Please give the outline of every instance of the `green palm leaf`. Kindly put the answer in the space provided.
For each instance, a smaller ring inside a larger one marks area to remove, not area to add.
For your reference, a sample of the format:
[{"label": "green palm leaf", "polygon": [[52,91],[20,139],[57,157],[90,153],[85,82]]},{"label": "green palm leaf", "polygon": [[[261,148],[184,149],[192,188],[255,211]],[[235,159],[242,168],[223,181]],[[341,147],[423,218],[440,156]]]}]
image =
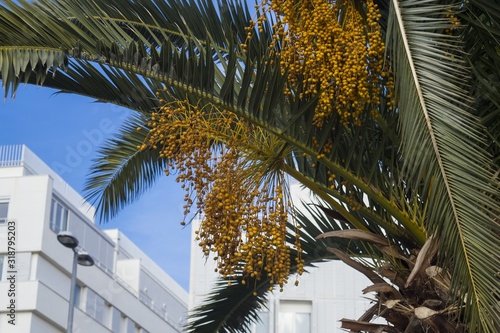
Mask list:
[{"label": "green palm leaf", "polygon": [[[207,0],[142,2],[123,0],[112,3],[102,0],[43,0],[31,3],[5,0],[0,15],[0,72],[5,93],[14,92],[21,82],[42,84],[132,108],[145,114],[131,121],[117,137],[104,148],[87,186],[103,217],[110,217],[150,185],[163,169],[163,164],[154,151],[136,151],[146,134],[134,130],[147,119],[146,113],[160,106],[154,93],[166,86],[161,96],[166,102],[187,99],[193,103],[211,104],[234,113],[283,141],[285,150],[291,152],[282,165],[283,169],[321,197],[334,212],[338,212],[349,222],[327,227],[346,229],[354,227],[384,236],[404,254],[423,245],[429,233],[442,240],[441,260],[453,269],[455,295],[466,302],[466,316],[472,330],[493,331],[498,322],[495,294],[497,268],[486,263],[496,262],[498,226],[498,182],[491,171],[492,163],[486,152],[498,153],[498,54],[494,40],[498,34],[494,11],[489,10],[493,0],[471,1],[470,7],[462,8],[470,25],[463,32],[463,40],[443,33],[449,26],[447,7],[436,5],[439,1],[392,1],[390,9],[383,0],[383,25],[386,29],[388,55],[396,80],[397,112],[391,112],[381,106],[379,119],[363,118],[363,127],[341,126],[336,116],[320,129],[311,125],[316,98],[288,100],[282,95],[288,79],[278,66],[280,58],[267,51],[272,35],[272,18],[266,22],[262,34],[256,30],[248,42],[246,28],[251,16],[245,4],[239,1],[221,1],[216,5]],[[319,153],[329,139],[334,147],[327,156]],[[313,247],[318,246],[308,230],[303,235]],[[489,41],[484,47],[475,41],[476,34]],[[245,40],[249,52],[244,54],[238,45]],[[353,253],[375,254],[357,246]],[[479,84],[470,90],[471,78],[478,78]],[[333,172],[338,180],[331,182],[328,172]],[[362,206],[353,210],[352,198]],[[255,308],[242,306],[240,314]],[[467,70],[467,61],[472,68],[472,76]],[[313,215],[313,220],[321,221],[322,217]],[[58,67],[68,71],[57,74]],[[484,96],[478,92],[487,87]],[[300,94],[302,86],[293,93]]]},{"label": "green palm leaf", "polygon": [[[268,293],[269,281],[259,282],[254,288],[254,284],[246,285],[241,284],[241,281],[233,281],[229,287],[228,280],[218,279],[213,287],[213,291],[205,297],[204,303],[191,311],[190,316],[190,320],[186,328],[187,332],[197,333],[228,332],[226,333],[246,332],[250,331],[252,323],[258,320],[258,311],[266,308],[266,294]],[[258,294],[254,296],[254,292]]]},{"label": "green palm leaf", "polygon": [[495,1],[487,0],[477,0],[467,3],[467,10],[461,13],[460,17],[465,24],[463,36],[464,36],[464,49],[468,55],[466,59],[468,65],[472,70],[472,75],[471,96],[474,96],[475,102],[474,106],[482,120],[483,124],[487,127],[490,140],[488,150],[495,160],[497,166],[500,166],[500,15]]},{"label": "green palm leaf", "polygon": [[[155,93],[163,88],[162,82],[151,79],[144,79],[140,75],[105,65],[98,64],[95,66],[87,61],[81,60],[71,60],[71,66],[64,72],[58,72],[54,76],[50,75],[50,71],[43,84],[44,86],[57,89],[59,93],[66,93],[77,94],[95,99],[98,102],[110,103],[146,114],[147,114],[161,106]],[[30,77],[26,83],[36,84],[34,77]]]},{"label": "green palm leaf", "polygon": [[425,226],[429,233],[436,234],[442,242],[441,259],[451,264],[455,295],[466,302],[466,316],[470,321],[470,331],[494,331],[499,322],[496,314],[497,300],[493,291],[498,283],[494,267],[489,263],[497,261],[495,251],[485,250],[498,248],[498,238],[499,226],[492,216],[498,216],[498,187],[492,186],[494,180],[491,165],[483,148],[485,130],[471,113],[471,101],[463,87],[469,79],[460,48],[460,41],[455,37],[444,34],[443,30],[450,27],[446,17],[449,7],[415,1],[399,1],[394,3],[390,17],[387,36],[389,48],[392,52],[400,119],[402,144],[401,148],[404,161],[405,180],[415,189],[423,183],[429,194],[422,193],[430,203]]},{"label": "green palm leaf", "polygon": [[95,204],[97,210],[100,214],[101,220],[105,221],[112,218],[126,205],[134,201],[154,184],[155,180],[163,174],[166,166],[166,161],[160,157],[157,150],[139,150],[137,147],[142,145],[147,134],[147,128],[137,132],[136,127],[142,127],[146,118],[138,116],[127,121],[116,138],[107,141],[98,152],[99,155],[95,161],[85,187],[86,199]]}]

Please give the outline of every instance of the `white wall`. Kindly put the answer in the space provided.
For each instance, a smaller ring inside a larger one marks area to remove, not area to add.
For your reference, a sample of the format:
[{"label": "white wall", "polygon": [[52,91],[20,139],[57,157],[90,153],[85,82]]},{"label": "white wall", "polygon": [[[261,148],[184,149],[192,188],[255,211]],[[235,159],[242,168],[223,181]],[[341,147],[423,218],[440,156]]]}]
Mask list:
[{"label": "white wall", "polygon": [[[31,330],[32,324],[32,318],[33,316],[31,312],[18,312],[16,315],[16,325],[14,326],[8,323],[9,318],[3,313],[1,313],[0,320],[0,332],[13,333],[17,333],[36,332]],[[47,330],[47,326],[44,326],[42,331],[38,331],[41,333],[63,333],[56,330]]]},{"label": "white wall", "polygon": [[[317,268],[306,267],[308,272],[299,277],[299,286],[294,285],[295,279],[291,277],[283,292],[279,292],[279,288],[269,295],[269,302],[268,306],[271,312],[269,316],[270,327],[269,333],[279,333],[279,322],[280,302],[294,300],[308,302],[312,305],[311,322],[311,332],[327,333],[332,332],[346,332],[340,329],[340,318],[357,319],[370,307],[370,301],[362,294],[362,290],[372,284],[365,276],[340,261],[330,261],[316,264]],[[212,291],[214,282],[218,275],[214,272],[215,264],[211,257],[207,260],[203,255],[195,239],[194,231],[199,227],[199,220],[192,223],[191,263],[189,310],[201,304],[207,294]],[[301,205],[301,199],[310,202],[314,200],[308,191],[302,191],[297,183],[291,186],[293,200],[296,207]]]},{"label": "white wall", "polygon": [[[294,300],[305,301],[310,301],[312,305],[311,324],[311,332],[346,332],[341,330],[339,320],[343,318],[356,319],[364,313],[370,306],[370,302],[366,299],[361,290],[372,284],[365,276],[339,261],[333,261],[317,264],[318,268],[307,268],[308,272],[299,277],[299,286],[294,285],[295,280],[291,277],[283,292],[276,290],[268,295],[269,307],[271,311],[270,318],[271,324],[270,333],[278,332],[278,320],[280,308],[280,301]],[[191,290],[189,308],[191,309],[199,304],[204,300],[206,295],[212,291],[214,281],[217,277],[213,270],[215,266],[212,260],[208,260],[206,265],[199,249],[193,248],[192,259],[196,266],[191,273],[192,278],[190,286]]]},{"label": "white wall", "polygon": [[[50,215],[51,201],[53,194],[70,210],[69,219],[69,228],[79,240],[81,246],[96,260],[96,265],[89,267],[78,266],[77,282],[81,287],[81,307],[75,310],[74,333],[109,333],[108,322],[100,323],[86,313],[86,294],[93,290],[104,301],[108,310],[110,303],[125,316],[151,333],[160,332],[165,333],[178,332],[178,315],[187,311],[187,293],[141,251],[125,237],[123,244],[118,245],[93,223],[93,208],[83,202],[81,197],[35,155],[22,146],[23,161],[17,162],[18,167],[6,167],[5,161],[0,160],[0,200],[9,200],[8,218],[16,222],[17,277],[16,294],[16,326],[7,325],[6,307],[0,307],[0,333],[53,333],[63,332],[67,322],[73,252],[58,243],[56,233],[50,229]],[[138,298],[140,287],[148,287],[157,299],[167,299],[168,309],[177,309],[171,312],[174,319],[160,315]],[[6,255],[7,225],[0,225],[0,255]],[[115,261],[120,245],[132,260],[119,263],[119,272],[115,271]],[[0,283],[0,300],[4,299],[10,284],[4,279]],[[135,286],[133,288],[115,279],[119,274]],[[132,265],[134,269],[130,276],[126,269]],[[172,281],[173,290],[168,290]],[[36,175],[41,172],[46,174]]]},{"label": "white wall", "polygon": [[339,320],[343,318],[356,319],[364,313],[370,306],[370,302],[363,297],[361,290],[372,284],[369,279],[340,261],[331,261],[317,264],[317,268],[306,268],[310,273],[304,273],[299,279],[299,286],[294,286],[292,278],[289,284],[285,287],[283,292],[276,291],[270,299],[274,306],[276,313],[280,311],[280,301],[287,300],[296,300],[311,301],[313,309],[312,314],[312,328],[311,332],[343,332],[340,328]]},{"label": "white wall", "polygon": [[[8,178],[4,178],[0,174],[0,198],[7,198],[9,202],[8,215],[9,219],[16,221],[16,238],[19,240],[24,239],[29,241],[18,241],[16,249],[18,252],[29,251],[39,251],[42,247],[42,240],[41,236],[44,229],[45,218],[47,213],[47,197],[50,197],[51,189],[51,179],[47,176],[32,176]],[[0,251],[5,251],[3,246]],[[6,236],[3,232],[2,238]]]},{"label": "white wall", "polygon": [[[61,333],[65,332],[65,331],[55,326],[48,322],[44,319],[38,316],[34,313],[30,313],[32,314],[29,314],[31,318],[31,327],[29,332],[46,333]],[[26,331],[19,331],[22,332],[28,332]]]},{"label": "white wall", "polygon": [[118,260],[116,264],[116,272],[117,276],[121,279],[128,285],[133,288],[134,292],[138,295],[139,289],[139,283],[141,264],[141,259],[125,259],[123,260]]}]

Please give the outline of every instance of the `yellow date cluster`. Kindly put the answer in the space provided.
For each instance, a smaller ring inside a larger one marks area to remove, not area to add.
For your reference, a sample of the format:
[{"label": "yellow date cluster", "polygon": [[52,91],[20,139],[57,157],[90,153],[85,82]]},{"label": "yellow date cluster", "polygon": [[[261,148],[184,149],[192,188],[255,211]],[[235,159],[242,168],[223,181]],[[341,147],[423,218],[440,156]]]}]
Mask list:
[{"label": "yellow date cluster", "polygon": [[280,53],[281,60],[280,67],[287,71],[291,89],[286,90],[288,94],[293,95],[292,91],[301,85],[299,96],[291,96],[301,98],[320,94],[314,117],[314,124],[320,128],[336,111],[342,124],[346,125],[351,122],[355,125],[361,125],[361,114],[367,109],[373,116],[377,116],[377,108],[380,103],[380,87],[387,74],[382,69],[384,61],[384,45],[379,24],[380,14],[376,4],[371,0],[367,0],[361,9],[355,5],[355,1],[344,1],[340,4],[334,0],[310,0],[306,1],[286,0],[276,0],[268,3],[264,2],[261,6],[266,7],[260,12],[265,13],[270,9],[278,15],[275,27],[275,42],[271,45],[273,49],[279,40],[282,46]]},{"label": "yellow date cluster", "polygon": [[[290,207],[289,196],[283,176],[266,177],[263,173],[249,167],[249,162],[244,158],[246,151],[254,149],[251,145],[259,146],[251,126],[226,111],[221,111],[213,106],[200,107],[184,101],[164,105],[158,112],[153,113],[148,124],[149,132],[146,140],[140,149],[159,149],[161,157],[168,160],[167,174],[176,172],[176,179],[186,191],[184,201],[185,216],[189,214],[192,208],[196,206],[196,213],[201,213],[202,221],[196,233],[196,239],[206,256],[212,256],[217,263],[216,271],[223,277],[229,279],[244,276],[243,284],[251,277],[256,281],[268,277],[273,285],[279,285],[281,290],[289,277],[291,264],[290,247],[285,238]],[[299,275],[303,270],[303,262],[299,256],[297,263]],[[298,239],[293,246],[300,247]]]}]

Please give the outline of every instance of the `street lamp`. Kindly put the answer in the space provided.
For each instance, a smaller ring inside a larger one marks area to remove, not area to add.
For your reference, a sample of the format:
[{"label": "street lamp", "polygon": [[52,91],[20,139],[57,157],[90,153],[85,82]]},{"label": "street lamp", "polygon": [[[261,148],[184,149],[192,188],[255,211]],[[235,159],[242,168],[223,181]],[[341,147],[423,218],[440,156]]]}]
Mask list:
[{"label": "street lamp", "polygon": [[79,244],[78,240],[71,232],[67,231],[61,231],[57,236],[58,241],[63,245],[68,248],[72,249],[74,254],[73,259],[71,281],[70,294],[68,316],[66,333],[72,333],[74,312],[74,296],[76,285],[77,265],[88,266],[94,266],[94,261],[90,255],[86,252],[82,250],[77,250],[78,244]]}]

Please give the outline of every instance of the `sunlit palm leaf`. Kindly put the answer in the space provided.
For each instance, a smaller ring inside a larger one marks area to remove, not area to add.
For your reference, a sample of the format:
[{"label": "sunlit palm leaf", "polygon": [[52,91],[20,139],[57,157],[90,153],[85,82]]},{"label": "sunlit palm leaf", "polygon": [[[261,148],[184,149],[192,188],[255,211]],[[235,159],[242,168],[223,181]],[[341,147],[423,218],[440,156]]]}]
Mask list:
[{"label": "sunlit palm leaf", "polygon": [[492,291],[498,284],[495,269],[490,263],[498,260],[496,252],[487,250],[497,248],[499,227],[492,216],[498,216],[498,189],[491,185],[493,177],[487,156],[482,148],[485,130],[470,112],[471,101],[463,88],[468,72],[462,59],[459,40],[442,32],[450,26],[446,17],[450,8],[420,1],[397,1],[392,8],[387,35],[396,78],[396,89],[402,140],[401,148],[405,163],[406,182],[416,189],[423,184],[428,193],[421,193],[429,203],[425,228],[442,240],[441,259],[451,264],[455,295],[467,296],[465,313],[470,323],[470,331],[494,332],[499,320],[496,314],[498,300]]}]

